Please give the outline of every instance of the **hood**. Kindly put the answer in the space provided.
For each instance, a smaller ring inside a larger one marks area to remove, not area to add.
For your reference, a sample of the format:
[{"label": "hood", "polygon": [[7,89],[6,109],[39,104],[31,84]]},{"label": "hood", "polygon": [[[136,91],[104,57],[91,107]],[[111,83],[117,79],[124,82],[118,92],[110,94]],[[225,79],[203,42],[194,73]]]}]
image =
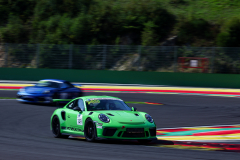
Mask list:
[{"label": "hood", "polygon": [[145,123],[145,119],[139,112],[127,111],[114,111],[110,110],[108,111],[97,111],[98,113],[102,113],[106,115],[110,118],[110,120],[116,121],[123,124],[141,124]]},{"label": "hood", "polygon": [[25,92],[32,94],[37,94],[44,93],[44,91],[51,90],[55,89],[54,88],[48,87],[38,87],[32,86],[34,87],[27,87],[25,88]]}]

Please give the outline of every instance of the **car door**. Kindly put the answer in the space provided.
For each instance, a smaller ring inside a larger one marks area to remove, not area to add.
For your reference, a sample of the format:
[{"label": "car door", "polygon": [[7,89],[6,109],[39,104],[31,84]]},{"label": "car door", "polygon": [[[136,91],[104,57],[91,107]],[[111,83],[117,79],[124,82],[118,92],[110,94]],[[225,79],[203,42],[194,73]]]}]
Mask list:
[{"label": "car door", "polygon": [[[81,99],[77,99],[68,105],[66,111],[66,128],[68,133],[72,134],[83,135],[83,125],[82,118],[84,110],[85,110],[84,107],[82,109],[81,103],[83,106],[83,100]],[[81,109],[81,111],[78,110]]]},{"label": "car door", "polygon": [[64,82],[60,84],[60,89],[59,91],[60,99],[73,99],[79,97],[79,90],[78,90],[69,82]]}]

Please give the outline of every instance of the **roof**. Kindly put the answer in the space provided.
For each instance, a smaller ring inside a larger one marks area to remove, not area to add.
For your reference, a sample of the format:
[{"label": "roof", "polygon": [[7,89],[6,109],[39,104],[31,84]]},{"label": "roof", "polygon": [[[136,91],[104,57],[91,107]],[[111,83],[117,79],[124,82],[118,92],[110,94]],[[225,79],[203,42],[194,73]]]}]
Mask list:
[{"label": "roof", "polygon": [[66,80],[52,79],[43,79],[39,81],[52,81],[60,83],[66,82]]},{"label": "roof", "polygon": [[108,98],[118,99],[122,100],[120,98],[116,97],[103,95],[101,96],[93,95],[89,95],[91,96],[84,96],[80,98],[87,100],[86,99],[100,98]]}]

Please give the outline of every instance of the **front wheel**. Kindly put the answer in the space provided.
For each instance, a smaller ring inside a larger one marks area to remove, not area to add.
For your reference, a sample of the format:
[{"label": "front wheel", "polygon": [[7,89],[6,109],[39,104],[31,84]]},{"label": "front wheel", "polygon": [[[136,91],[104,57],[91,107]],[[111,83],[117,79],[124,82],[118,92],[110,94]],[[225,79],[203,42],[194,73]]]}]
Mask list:
[{"label": "front wheel", "polygon": [[54,116],[52,120],[51,127],[52,125],[52,132],[55,138],[67,138],[70,136],[66,135],[62,135],[60,131],[60,125],[59,118],[56,116]]},{"label": "front wheel", "polygon": [[96,129],[94,124],[92,120],[91,119],[87,119],[85,123],[84,132],[85,138],[86,140],[91,142],[94,141],[95,141],[96,135]]}]

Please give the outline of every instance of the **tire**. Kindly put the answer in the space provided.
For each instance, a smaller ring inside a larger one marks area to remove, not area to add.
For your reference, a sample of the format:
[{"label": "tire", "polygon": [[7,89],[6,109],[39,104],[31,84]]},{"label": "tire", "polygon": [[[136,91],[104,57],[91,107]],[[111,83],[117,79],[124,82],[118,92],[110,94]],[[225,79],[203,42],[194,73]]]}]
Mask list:
[{"label": "tire", "polygon": [[70,136],[66,135],[62,135],[60,131],[60,125],[59,118],[56,116],[54,116],[51,123],[52,128],[52,132],[55,138],[67,138]]},{"label": "tire", "polygon": [[151,140],[139,140],[137,141],[141,144],[147,144],[151,142]]},{"label": "tire", "polygon": [[92,120],[90,118],[85,121],[84,133],[85,139],[90,142],[91,142],[95,141],[96,137],[96,128]]}]

